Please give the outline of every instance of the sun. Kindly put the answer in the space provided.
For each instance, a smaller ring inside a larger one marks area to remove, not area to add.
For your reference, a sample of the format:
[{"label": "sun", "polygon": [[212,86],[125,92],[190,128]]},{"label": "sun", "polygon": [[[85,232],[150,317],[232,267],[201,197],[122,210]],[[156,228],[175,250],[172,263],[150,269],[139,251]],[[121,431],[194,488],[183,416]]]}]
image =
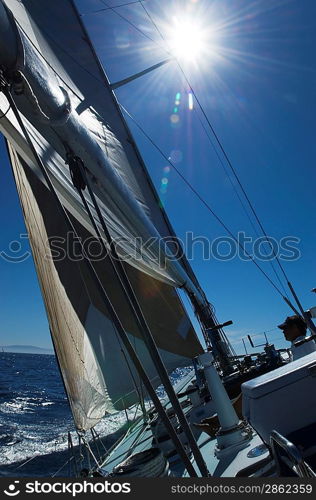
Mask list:
[{"label": "sun", "polygon": [[187,61],[195,61],[202,55],[206,48],[206,39],[200,26],[192,20],[181,20],[175,19],[173,25],[170,29],[170,33],[169,44],[171,51],[176,58]]},{"label": "sun", "polygon": [[205,24],[205,18],[203,21],[200,15],[193,17],[192,14],[179,17],[174,17],[172,22],[166,30],[168,46],[170,52],[180,63],[193,65],[202,68],[206,63],[214,65],[220,57],[220,50],[217,30],[209,21]]}]

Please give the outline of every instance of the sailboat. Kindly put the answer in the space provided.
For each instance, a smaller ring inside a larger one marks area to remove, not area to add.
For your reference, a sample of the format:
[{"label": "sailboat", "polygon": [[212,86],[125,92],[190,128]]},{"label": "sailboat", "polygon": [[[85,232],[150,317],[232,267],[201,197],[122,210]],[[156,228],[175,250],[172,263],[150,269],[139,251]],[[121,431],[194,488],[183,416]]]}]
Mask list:
[{"label": "sailboat", "polygon": [[[315,415],[305,409],[304,395],[310,392],[316,355],[280,367],[243,385],[247,422],[238,415],[222,382],[225,377],[227,382],[240,374],[239,363],[209,302],[179,244],[125,120],[114,92],[116,88],[141,75],[136,75],[123,82],[109,82],[73,0],[56,0],[45,5],[39,0],[0,0],[0,102],[3,113],[0,128],[5,137],[48,318],[56,356],[79,438],[91,455],[92,465],[80,474],[93,475],[156,477],[171,475],[186,477],[274,475],[283,471],[282,449],[288,457],[287,466],[291,473],[311,477],[314,473],[297,447],[289,441],[288,436],[313,424]],[[126,409],[139,404],[142,412],[119,442],[99,460],[91,449],[86,435],[107,414]],[[284,429],[277,415],[280,410],[279,390],[284,408],[291,402],[289,382],[301,384],[301,410]],[[205,340],[203,348],[176,290],[184,291],[192,304]],[[193,424],[216,414],[220,425],[215,436],[207,434]],[[178,368],[193,363],[195,368],[173,389],[168,375]],[[160,400],[155,390],[162,382],[167,398]],[[275,411],[266,416],[271,392]]]}]

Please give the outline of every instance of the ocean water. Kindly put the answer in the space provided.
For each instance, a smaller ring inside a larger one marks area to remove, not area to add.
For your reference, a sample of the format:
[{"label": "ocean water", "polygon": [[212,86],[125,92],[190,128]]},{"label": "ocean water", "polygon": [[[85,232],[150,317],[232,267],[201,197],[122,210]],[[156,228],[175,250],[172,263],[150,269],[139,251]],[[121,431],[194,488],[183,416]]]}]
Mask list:
[{"label": "ocean water", "polygon": [[[73,467],[69,468],[68,433],[70,431],[75,447],[79,441],[75,431],[70,409],[54,355],[10,353],[0,353],[0,476],[32,477],[43,476],[47,477],[55,475],[64,477],[75,474]],[[105,418],[96,428],[99,435],[103,437],[102,442],[96,443],[92,442],[95,453],[99,452],[111,446],[123,432],[122,427],[126,421],[125,411]],[[86,466],[85,461],[79,465]]]},{"label": "ocean water", "polygon": [[[80,455],[78,445],[78,439],[74,426],[70,409],[56,361],[54,355],[10,353],[0,353],[0,476],[11,477],[66,477],[75,475],[74,462],[68,448],[68,435],[70,431],[77,459]],[[95,456],[101,456],[104,451],[114,444],[124,431],[126,427],[126,412],[119,412],[104,418],[95,428],[99,438],[90,441]],[[179,369],[172,376],[173,384],[188,373],[189,369]],[[81,459],[77,461],[78,469],[88,466],[84,453]],[[127,413],[130,420],[134,417],[136,411],[132,408]],[[159,387],[157,391],[161,399],[165,394]]]}]

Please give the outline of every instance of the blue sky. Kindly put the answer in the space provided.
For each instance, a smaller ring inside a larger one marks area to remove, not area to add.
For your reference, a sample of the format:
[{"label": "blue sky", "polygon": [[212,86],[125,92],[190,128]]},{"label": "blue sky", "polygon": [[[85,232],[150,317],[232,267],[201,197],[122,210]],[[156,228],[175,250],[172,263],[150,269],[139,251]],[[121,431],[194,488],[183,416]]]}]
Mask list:
[{"label": "blue sky", "polygon": [[[314,55],[316,43],[316,3],[312,0],[259,1],[233,0],[182,0],[178,2],[148,0],[144,5],[166,37],[173,17],[193,19],[212,44],[192,63],[182,62],[186,74],[221,141],[268,234],[277,240],[289,236],[299,238],[300,259],[282,262],[305,308],[316,305],[316,297],[309,290],[316,286],[315,260],[316,178],[315,170],[316,148],[315,134],[316,64]],[[251,237],[255,234],[231,185],[237,187],[231,173],[226,174],[211,145],[199,120],[201,116],[196,101],[189,110],[189,89],[175,62],[171,63],[116,91],[118,99],[166,154],[175,160],[177,167],[235,235],[241,230]],[[268,338],[279,346],[286,346],[280,331],[274,329],[291,310],[251,262],[245,262],[236,257],[231,260],[202,259],[201,249],[197,246],[192,265],[210,301],[214,304],[220,321],[233,320],[234,324],[225,331],[240,351],[240,338],[249,333],[269,331]],[[87,2],[80,2],[85,21],[111,81],[117,81],[160,61],[167,57],[158,34],[139,2],[115,10],[137,26],[141,33],[111,10],[95,13],[91,12],[126,2],[94,0],[86,7]],[[49,331],[33,264],[30,258],[19,264],[11,264],[0,257],[1,293],[1,344],[31,344],[44,347],[50,345]],[[211,240],[226,236],[225,231],[188,188],[173,169],[166,170],[167,163],[142,134],[132,121],[127,119],[173,225],[180,238],[184,239],[188,230],[196,237],[205,236]],[[9,252],[9,243],[18,239],[22,245],[21,253],[27,251],[27,241],[18,237],[26,232],[4,147],[1,140],[1,251]],[[269,263],[262,262],[261,266],[279,287]]]}]

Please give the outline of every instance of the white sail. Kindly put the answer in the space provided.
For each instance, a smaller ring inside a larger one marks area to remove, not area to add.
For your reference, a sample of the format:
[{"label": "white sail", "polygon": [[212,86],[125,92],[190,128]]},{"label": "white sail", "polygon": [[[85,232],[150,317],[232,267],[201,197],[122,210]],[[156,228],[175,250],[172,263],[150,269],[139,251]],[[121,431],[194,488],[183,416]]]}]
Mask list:
[{"label": "white sail", "polygon": [[[22,77],[23,93],[14,97],[37,153],[46,166],[60,198],[82,240],[89,241],[95,235],[90,220],[72,183],[66,163],[65,144],[83,160],[106,222],[114,239],[120,238],[119,252],[129,263],[125,267],[168,371],[188,363],[188,359],[202,351],[199,341],[172,285],[180,286],[187,282],[196,291],[194,279],[179,261],[168,261],[162,255],[162,267],[159,239],[172,233],[169,223],[157,204],[157,199],[145,169],[91,48],[87,43],[72,2],[67,0],[52,1],[43,8],[40,0],[24,1],[6,0],[18,24],[18,48],[11,46],[12,52],[0,37],[0,43],[7,66],[19,70]],[[48,316],[53,340],[77,428],[86,429],[94,426],[105,413],[129,406],[139,399],[141,384],[129,358],[121,344],[109,314],[83,260],[74,259],[68,248],[69,230],[40,172],[36,161],[11,109],[0,123],[1,130],[10,143],[10,155]],[[109,258],[94,260],[93,265],[108,295],[154,386],[160,384],[157,374],[148,354],[134,318],[115,276]],[[141,252],[135,242],[154,237],[158,239],[152,247]],[[5,9],[0,15],[2,27],[8,13]],[[56,257],[56,236],[60,244]],[[14,23],[9,13],[9,25]]]}]

